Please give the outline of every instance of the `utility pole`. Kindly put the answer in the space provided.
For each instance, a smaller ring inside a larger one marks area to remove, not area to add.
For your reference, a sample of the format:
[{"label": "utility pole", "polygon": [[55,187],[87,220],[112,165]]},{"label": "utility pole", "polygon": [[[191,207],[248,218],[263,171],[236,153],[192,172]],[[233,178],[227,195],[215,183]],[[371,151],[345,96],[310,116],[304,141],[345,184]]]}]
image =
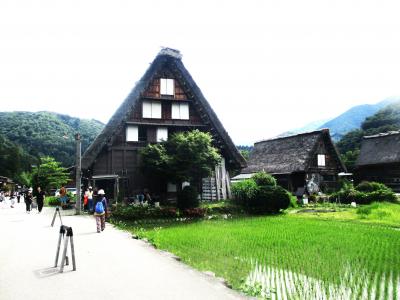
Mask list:
[{"label": "utility pole", "polygon": [[79,133],[75,133],[76,147],[76,165],[75,169],[76,173],[76,197],[77,195],[76,204],[76,213],[78,216],[81,212],[81,137]]}]

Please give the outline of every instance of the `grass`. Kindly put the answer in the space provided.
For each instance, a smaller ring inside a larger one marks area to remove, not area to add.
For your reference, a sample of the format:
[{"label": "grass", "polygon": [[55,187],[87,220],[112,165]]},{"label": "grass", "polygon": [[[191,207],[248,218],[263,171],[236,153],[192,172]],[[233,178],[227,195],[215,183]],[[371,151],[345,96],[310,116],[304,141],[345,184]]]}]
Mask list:
[{"label": "grass", "polygon": [[399,225],[400,219],[400,205],[385,203],[359,209],[341,209],[336,213],[304,214],[289,214],[277,216],[245,217],[228,220],[217,220],[170,224],[166,226],[159,224],[140,229],[127,225],[128,229],[148,239],[158,248],[167,250],[181,257],[184,262],[201,270],[209,270],[226,279],[236,289],[242,290],[249,294],[266,298],[311,298],[332,299],[387,298],[400,299],[400,257],[398,253],[400,246],[400,231],[388,226]]},{"label": "grass", "polygon": [[385,202],[383,203],[375,202],[369,205],[364,205],[357,208],[353,208],[348,206],[342,206],[331,204],[326,206],[326,208],[336,210],[333,212],[327,212],[321,213],[319,212],[302,214],[296,213],[302,210],[292,210],[288,212],[293,215],[293,217],[327,220],[349,221],[351,222],[371,224],[395,227],[400,229],[400,204]]}]

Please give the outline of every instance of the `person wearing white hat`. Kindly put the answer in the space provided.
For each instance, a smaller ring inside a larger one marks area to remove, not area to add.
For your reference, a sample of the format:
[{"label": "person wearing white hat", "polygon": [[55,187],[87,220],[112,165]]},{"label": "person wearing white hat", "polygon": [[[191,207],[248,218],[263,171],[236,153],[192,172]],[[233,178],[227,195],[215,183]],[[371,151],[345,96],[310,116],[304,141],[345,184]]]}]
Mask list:
[{"label": "person wearing white hat", "polygon": [[94,215],[96,220],[97,232],[99,233],[105,229],[105,216],[107,209],[107,200],[105,196],[105,193],[103,189],[101,189],[97,191],[98,196],[94,205]]},{"label": "person wearing white hat", "polygon": [[91,186],[89,186],[87,194],[88,200],[88,209],[90,213],[92,213],[94,208],[93,197],[93,190]]}]

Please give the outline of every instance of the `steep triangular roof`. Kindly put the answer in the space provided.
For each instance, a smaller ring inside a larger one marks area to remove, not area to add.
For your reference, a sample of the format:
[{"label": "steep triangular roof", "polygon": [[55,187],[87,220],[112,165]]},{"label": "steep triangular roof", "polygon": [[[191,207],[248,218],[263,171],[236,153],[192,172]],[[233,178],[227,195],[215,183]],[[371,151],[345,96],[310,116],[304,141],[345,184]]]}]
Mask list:
[{"label": "steep triangular roof", "polygon": [[105,145],[112,142],[113,136],[123,126],[137,103],[140,99],[160,70],[167,65],[169,70],[174,74],[187,95],[192,100],[194,105],[199,112],[201,117],[205,123],[210,125],[211,133],[225,154],[229,159],[228,163],[238,168],[242,168],[246,166],[246,162],[235,146],[213,110],[197,85],[181,61],[181,54],[176,49],[163,48],[156,57],[140,80],[136,84],[131,92],[111,118],[103,130],[85,152],[82,158],[82,169],[88,169],[92,164]]},{"label": "steep triangular roof", "polygon": [[248,167],[242,170],[241,174],[263,171],[273,174],[288,174],[294,172],[298,172],[305,171],[310,164],[310,160],[317,146],[318,141],[322,138],[334,152],[335,158],[338,162],[340,167],[344,170],[346,169],[340,159],[339,155],[331,139],[328,128],[316,131],[289,136],[266,140],[255,143],[254,148],[250,154],[248,162]]},{"label": "steep triangular roof", "polygon": [[356,166],[370,165],[392,163],[400,163],[400,132],[396,131],[395,132],[381,133],[376,135],[370,136],[365,136],[362,141],[361,146],[360,153],[356,163]]}]

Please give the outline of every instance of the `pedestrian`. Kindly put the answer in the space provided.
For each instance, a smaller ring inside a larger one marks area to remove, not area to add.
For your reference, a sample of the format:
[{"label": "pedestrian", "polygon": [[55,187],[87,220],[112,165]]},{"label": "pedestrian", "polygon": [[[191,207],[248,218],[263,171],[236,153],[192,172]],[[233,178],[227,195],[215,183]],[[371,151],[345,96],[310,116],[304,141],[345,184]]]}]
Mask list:
[{"label": "pedestrian", "polygon": [[90,213],[93,213],[94,209],[93,192],[92,188],[93,187],[89,186],[88,195],[87,193],[88,199],[88,208]]},{"label": "pedestrian", "polygon": [[89,190],[88,187],[85,191],[83,199],[83,207],[84,211],[87,211],[88,209],[88,198]]},{"label": "pedestrian", "polygon": [[66,207],[67,197],[68,199],[67,192],[66,188],[62,185],[59,192],[60,199],[61,205],[64,209],[65,205]]},{"label": "pedestrian", "polygon": [[30,213],[32,201],[32,189],[29,189],[26,196],[24,198],[26,206],[26,212],[29,213]]},{"label": "pedestrian", "polygon": [[17,192],[17,203],[20,203],[20,196],[21,198],[20,192]]},{"label": "pedestrian", "polygon": [[95,207],[94,214],[96,220],[97,232],[99,233],[105,229],[105,217],[107,209],[107,201],[105,195],[104,189],[100,189],[97,194],[98,194],[97,198],[96,199],[94,207]]},{"label": "pedestrian", "polygon": [[37,189],[36,201],[37,201],[38,208],[38,212],[39,214],[42,210],[45,198],[45,192],[41,190],[41,189],[40,185]]}]

